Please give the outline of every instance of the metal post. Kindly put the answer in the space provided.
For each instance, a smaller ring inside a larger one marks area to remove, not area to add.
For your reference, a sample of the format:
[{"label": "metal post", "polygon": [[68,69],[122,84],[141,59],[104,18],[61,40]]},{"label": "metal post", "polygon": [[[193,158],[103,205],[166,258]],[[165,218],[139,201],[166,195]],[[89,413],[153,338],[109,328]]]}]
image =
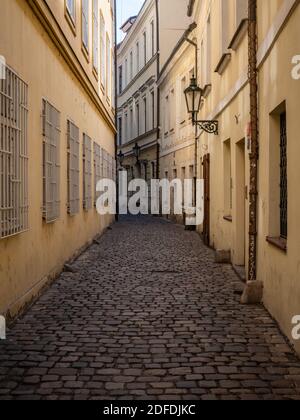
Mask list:
[{"label": "metal post", "polygon": [[[117,58],[117,13],[116,0],[114,2],[114,30],[115,44],[114,48],[115,54],[115,61],[114,65],[115,69],[114,79],[115,87],[115,122],[116,130],[118,130],[118,123],[117,100],[117,85],[118,77],[117,73],[118,69]],[[119,182],[118,159],[118,131],[116,131],[115,138],[115,150],[116,172],[116,211],[115,220],[118,221],[119,219]]]}]

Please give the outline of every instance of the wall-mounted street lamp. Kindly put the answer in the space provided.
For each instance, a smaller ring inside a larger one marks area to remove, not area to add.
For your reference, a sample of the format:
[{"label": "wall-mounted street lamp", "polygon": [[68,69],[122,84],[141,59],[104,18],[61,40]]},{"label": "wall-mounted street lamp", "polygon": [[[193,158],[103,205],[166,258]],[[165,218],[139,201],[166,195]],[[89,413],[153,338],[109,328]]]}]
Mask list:
[{"label": "wall-mounted street lamp", "polygon": [[218,135],[218,121],[211,121],[197,120],[197,116],[200,110],[201,103],[203,91],[197,84],[197,79],[193,76],[191,80],[190,86],[184,91],[188,111],[192,116],[192,122],[194,126],[197,125],[201,129],[210,134]]},{"label": "wall-mounted street lamp", "polygon": [[124,160],[125,156],[124,153],[120,150],[120,152],[118,154],[118,158],[121,168],[123,165]]},{"label": "wall-mounted street lamp", "polygon": [[133,148],[133,151],[134,155],[136,158],[136,162],[139,163],[140,151],[141,149],[139,145],[138,144],[137,142]]}]

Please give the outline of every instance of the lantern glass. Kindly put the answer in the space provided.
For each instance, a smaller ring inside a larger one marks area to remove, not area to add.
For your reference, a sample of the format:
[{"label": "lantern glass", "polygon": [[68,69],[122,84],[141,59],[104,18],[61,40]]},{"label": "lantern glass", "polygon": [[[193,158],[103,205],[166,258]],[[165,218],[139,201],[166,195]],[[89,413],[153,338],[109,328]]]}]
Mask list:
[{"label": "lantern glass", "polygon": [[194,115],[199,113],[201,103],[202,93],[202,89],[197,86],[196,79],[193,77],[191,80],[190,86],[184,91],[187,107],[188,113],[190,113]]}]

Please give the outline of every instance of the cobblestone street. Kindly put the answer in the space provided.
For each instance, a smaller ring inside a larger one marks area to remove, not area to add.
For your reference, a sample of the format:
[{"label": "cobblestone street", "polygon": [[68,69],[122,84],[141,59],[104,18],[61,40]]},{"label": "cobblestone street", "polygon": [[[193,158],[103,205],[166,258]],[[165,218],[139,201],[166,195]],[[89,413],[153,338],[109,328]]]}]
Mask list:
[{"label": "cobblestone street", "polygon": [[184,231],[183,227],[155,218],[124,218],[110,230],[73,264],[74,272],[63,273],[38,301],[10,330],[6,341],[0,342],[0,399],[173,399],[300,399],[300,363],[287,344],[274,322],[262,306],[243,306],[239,304],[240,297],[235,291],[237,279],[230,266],[215,265],[213,252],[205,247],[196,233]]}]

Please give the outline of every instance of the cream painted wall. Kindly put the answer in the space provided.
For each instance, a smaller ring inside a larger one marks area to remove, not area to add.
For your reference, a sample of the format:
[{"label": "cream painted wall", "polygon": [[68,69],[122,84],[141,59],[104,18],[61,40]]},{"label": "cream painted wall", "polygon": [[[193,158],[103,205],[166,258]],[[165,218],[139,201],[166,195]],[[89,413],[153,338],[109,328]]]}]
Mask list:
[{"label": "cream painted wall", "polygon": [[[103,231],[106,226],[113,221],[112,216],[100,217],[94,208],[88,212],[84,212],[81,205],[80,214],[73,217],[67,216],[67,119],[71,119],[80,129],[80,156],[82,156],[82,134],[86,133],[112,155],[114,155],[114,131],[103,119],[85,91],[45,32],[26,2],[5,0],[0,17],[0,53],[6,57],[7,63],[28,84],[29,102],[28,131],[29,166],[29,231],[0,241],[0,313],[9,313],[13,316],[38,293],[42,286],[62,269],[64,262],[73,256],[82,247]],[[42,98],[45,98],[61,112],[61,127],[60,146],[61,168],[60,219],[54,223],[47,225],[42,221],[42,118]],[[80,163],[80,198],[82,204],[82,157]]]},{"label": "cream painted wall", "polygon": [[[282,329],[300,354],[300,341],[294,341],[291,335],[292,327],[292,317],[300,314],[300,227],[299,223],[300,209],[299,183],[300,177],[300,169],[298,158],[300,153],[299,138],[299,127],[300,81],[292,78],[291,72],[293,67],[291,63],[293,56],[300,54],[300,6],[298,5],[280,34],[277,40],[260,69],[259,76],[260,100],[259,104],[260,114],[260,147],[259,218],[258,261],[258,278],[264,282],[264,302],[272,314],[279,322]],[[270,201],[269,169],[271,164],[269,151],[272,144],[276,140],[270,130],[270,114],[284,101],[286,102],[287,122],[288,166],[288,228],[287,253],[266,242],[266,237],[270,235],[270,217],[275,210]],[[260,34],[267,33],[270,22],[263,19],[260,23]],[[273,23],[281,12],[282,2],[273,2],[278,4],[275,10],[273,5]],[[259,7],[262,16],[267,15],[267,3],[259,0]],[[263,41],[261,35],[259,41],[260,46]]]}]

